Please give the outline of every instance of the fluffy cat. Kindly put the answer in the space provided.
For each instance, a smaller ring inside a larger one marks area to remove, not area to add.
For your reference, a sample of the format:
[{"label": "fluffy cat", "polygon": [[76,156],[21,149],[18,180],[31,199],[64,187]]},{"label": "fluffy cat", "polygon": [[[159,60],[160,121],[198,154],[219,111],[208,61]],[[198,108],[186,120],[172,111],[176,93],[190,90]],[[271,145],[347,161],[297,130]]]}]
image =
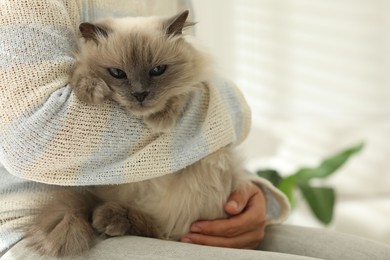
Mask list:
[{"label": "fluffy cat", "polygon": [[[154,237],[163,239],[176,240],[188,232],[192,222],[201,219],[227,218],[223,206],[231,192],[251,183],[243,170],[240,161],[230,148],[224,148],[177,172],[160,177],[140,182],[120,185],[90,187],[84,190],[72,188],[54,195],[53,200],[43,206],[32,222],[27,225],[25,236],[31,246],[43,254],[54,256],[75,256],[92,247],[98,235],[103,234],[110,236],[135,235]],[[209,58],[186,39],[182,33],[183,29],[193,24],[187,22],[188,10],[170,18],[149,17],[110,19],[95,23],[82,23],[79,28],[83,38],[77,56],[77,62],[71,80],[71,84],[77,97],[84,102],[98,104],[108,99],[114,100],[130,113],[143,119],[146,125],[157,134],[169,132],[175,125],[193,91],[206,85],[211,71]]]}]

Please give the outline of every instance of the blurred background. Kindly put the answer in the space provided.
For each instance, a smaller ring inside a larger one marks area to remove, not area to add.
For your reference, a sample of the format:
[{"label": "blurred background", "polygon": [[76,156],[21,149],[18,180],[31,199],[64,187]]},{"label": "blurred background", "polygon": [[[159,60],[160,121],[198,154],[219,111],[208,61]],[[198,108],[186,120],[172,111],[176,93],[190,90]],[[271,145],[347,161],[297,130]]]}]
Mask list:
[{"label": "blurred background", "polygon": [[[238,84],[248,100],[253,112],[253,125],[249,139],[240,147],[247,158],[247,168],[253,171],[266,168],[276,169],[284,175],[290,174],[302,166],[316,166],[323,158],[362,141],[366,142],[363,151],[351,158],[343,168],[326,180],[327,184],[333,186],[337,192],[337,201],[333,222],[325,228],[362,236],[390,244],[390,15],[390,0],[257,0],[193,0],[197,36],[206,48],[216,58],[220,72],[231,78]],[[315,227],[323,227],[312,215],[306,205],[299,202],[287,223]]]}]

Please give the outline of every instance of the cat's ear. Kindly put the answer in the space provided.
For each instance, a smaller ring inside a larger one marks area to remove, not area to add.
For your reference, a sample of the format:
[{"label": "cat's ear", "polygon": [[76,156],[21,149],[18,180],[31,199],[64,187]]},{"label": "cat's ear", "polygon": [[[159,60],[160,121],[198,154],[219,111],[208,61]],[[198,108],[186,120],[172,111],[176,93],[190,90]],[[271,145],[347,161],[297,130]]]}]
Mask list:
[{"label": "cat's ear", "polygon": [[90,23],[86,22],[79,24],[79,29],[82,36],[84,38],[87,40],[94,40],[95,42],[99,42],[98,41],[99,36],[107,37],[108,35],[108,29],[103,27],[104,26],[100,26]]},{"label": "cat's ear", "polygon": [[196,23],[190,22],[188,22],[187,19],[189,14],[189,10],[186,10],[170,18],[164,23],[164,27],[165,31],[168,36],[172,36],[181,35],[183,30],[188,27],[192,26]]}]

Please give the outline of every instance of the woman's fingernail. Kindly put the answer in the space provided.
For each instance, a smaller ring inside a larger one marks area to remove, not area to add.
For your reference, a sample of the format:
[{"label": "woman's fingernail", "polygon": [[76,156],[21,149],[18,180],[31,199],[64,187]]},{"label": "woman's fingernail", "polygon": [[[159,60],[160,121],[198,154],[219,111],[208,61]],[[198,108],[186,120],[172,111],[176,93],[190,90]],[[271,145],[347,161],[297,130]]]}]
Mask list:
[{"label": "woman's fingernail", "polygon": [[229,206],[237,210],[240,209],[238,207],[238,203],[236,201],[232,200],[228,202],[228,205],[231,205]]},{"label": "woman's fingernail", "polygon": [[195,232],[196,233],[201,231],[201,228],[197,225],[192,225],[190,229],[192,231],[190,232]]}]

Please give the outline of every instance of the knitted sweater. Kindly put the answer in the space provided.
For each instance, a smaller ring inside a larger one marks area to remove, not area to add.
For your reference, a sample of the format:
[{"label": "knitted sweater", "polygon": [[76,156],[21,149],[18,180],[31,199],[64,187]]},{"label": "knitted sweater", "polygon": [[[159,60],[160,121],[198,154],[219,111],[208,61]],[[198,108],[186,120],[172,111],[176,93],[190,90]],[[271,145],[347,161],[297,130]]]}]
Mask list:
[{"label": "knitted sweater", "polygon": [[[80,21],[91,20],[103,15],[130,15],[120,10],[134,10],[134,14],[148,15],[152,12],[160,14],[174,13],[182,1],[118,1],[115,7],[108,5],[108,1],[39,0],[31,1],[21,1],[3,0],[0,5],[0,208],[0,252],[18,240],[21,234],[14,228],[30,219],[38,203],[48,199],[48,192],[57,185],[78,186],[84,185],[117,184],[145,180],[174,172],[187,166],[225,146],[238,144],[245,139],[250,127],[250,112],[243,97],[235,85],[217,76],[204,88],[194,93],[177,125],[171,133],[156,135],[149,131],[142,121],[126,112],[115,103],[107,101],[102,105],[87,105],[77,99],[68,83],[69,73],[74,63],[73,53],[75,48],[77,27]],[[258,179],[259,184],[267,194],[269,223],[281,221],[286,215],[288,207],[284,196],[264,180]]]}]

